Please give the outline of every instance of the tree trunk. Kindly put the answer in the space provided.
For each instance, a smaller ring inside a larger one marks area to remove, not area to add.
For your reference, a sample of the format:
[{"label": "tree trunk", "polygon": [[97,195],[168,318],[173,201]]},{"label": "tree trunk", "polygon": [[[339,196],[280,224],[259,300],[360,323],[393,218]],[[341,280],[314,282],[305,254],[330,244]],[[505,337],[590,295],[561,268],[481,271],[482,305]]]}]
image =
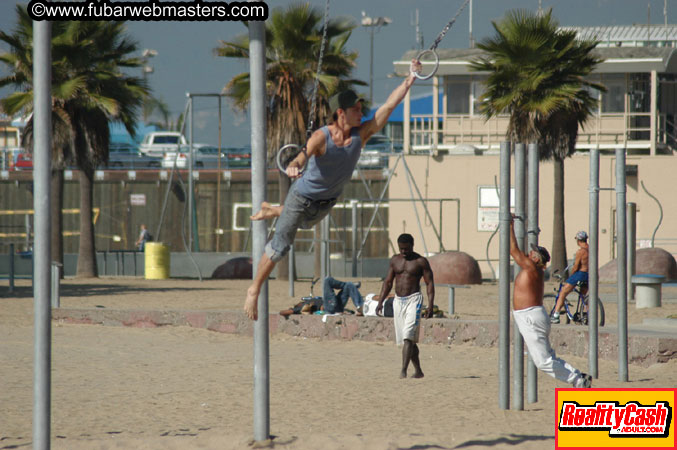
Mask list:
[{"label": "tree trunk", "polygon": [[565,193],[564,180],[564,161],[556,158],[554,160],[554,191],[553,214],[553,237],[551,261],[551,273],[557,270],[563,270],[567,265],[565,230],[564,191]]},{"label": "tree trunk", "polygon": [[54,261],[60,263],[59,272],[59,278],[62,279],[64,274],[63,267],[63,218],[62,214],[63,204],[63,186],[64,174],[63,170],[53,170],[51,176],[51,222],[50,226],[51,230],[51,242],[50,261]]},{"label": "tree trunk", "polygon": [[[279,185],[279,200],[280,204],[284,204],[287,195],[291,184],[289,178],[284,174],[278,171]],[[285,257],[280,260],[277,264],[277,280],[289,280],[289,258]]]},{"label": "tree trunk", "polygon": [[92,220],[93,198],[93,171],[79,170],[80,200],[80,232],[79,249],[76,274],[77,277],[92,278],[98,276],[94,238],[94,228]]}]

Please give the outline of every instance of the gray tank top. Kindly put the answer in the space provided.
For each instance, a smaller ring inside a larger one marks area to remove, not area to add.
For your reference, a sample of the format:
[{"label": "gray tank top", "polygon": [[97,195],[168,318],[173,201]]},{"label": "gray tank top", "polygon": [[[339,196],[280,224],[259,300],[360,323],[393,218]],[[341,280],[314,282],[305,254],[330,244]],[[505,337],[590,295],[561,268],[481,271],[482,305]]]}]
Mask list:
[{"label": "gray tank top", "polygon": [[342,192],[344,184],[349,180],[360,156],[362,145],[358,127],[351,128],[351,143],[344,147],[337,147],[331,137],[327,126],[320,128],[325,135],[326,151],[324,155],[311,157],[301,178],[294,183],[296,192],[303,196],[312,200],[326,200],[338,198]]}]

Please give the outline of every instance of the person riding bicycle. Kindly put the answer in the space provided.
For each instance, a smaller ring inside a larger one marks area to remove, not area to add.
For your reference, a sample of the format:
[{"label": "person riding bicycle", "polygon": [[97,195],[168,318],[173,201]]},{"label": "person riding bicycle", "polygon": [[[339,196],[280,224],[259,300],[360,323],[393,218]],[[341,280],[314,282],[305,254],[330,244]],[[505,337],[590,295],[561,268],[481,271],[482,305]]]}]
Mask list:
[{"label": "person riding bicycle", "polygon": [[551,323],[560,323],[560,316],[559,312],[563,306],[567,295],[572,292],[577,284],[580,283],[585,286],[581,288],[584,295],[587,288],[588,278],[588,271],[589,247],[587,242],[588,238],[588,234],[584,231],[578,231],[575,237],[578,247],[575,257],[574,264],[572,268],[573,274],[567,279],[559,293],[551,319]]}]

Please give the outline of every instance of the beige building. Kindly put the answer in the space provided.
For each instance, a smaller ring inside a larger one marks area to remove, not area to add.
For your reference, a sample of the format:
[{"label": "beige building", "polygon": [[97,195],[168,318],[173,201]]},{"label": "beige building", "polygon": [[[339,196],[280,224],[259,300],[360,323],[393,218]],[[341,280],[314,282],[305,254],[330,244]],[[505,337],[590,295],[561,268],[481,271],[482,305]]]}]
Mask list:
[{"label": "beige building", "polygon": [[[597,112],[579,131],[576,154],[565,161],[565,223],[568,257],[575,251],[574,233],[588,228],[589,188],[589,148],[600,149],[600,186],[607,189],[615,186],[615,148],[627,149],[627,201],[637,203],[637,247],[645,247],[653,245],[677,254],[677,202],[673,194],[677,172],[677,103],[677,26],[578,28],[579,34],[597,37],[604,42],[595,50],[603,60],[591,77],[606,86],[608,92],[599,94]],[[497,267],[498,235],[490,239],[497,222],[498,205],[495,188],[499,174],[498,148],[505,137],[508,115],[488,120],[478,112],[478,99],[483,91],[486,74],[469,71],[469,62],[483,53],[477,49],[438,49],[440,61],[436,75],[429,81],[433,102],[432,110],[426,114],[411,114],[410,97],[405,98],[403,120],[400,131],[407,163],[422,199],[457,199],[453,201],[427,201],[429,215],[419,206],[417,215],[411,203],[393,203],[389,205],[391,240],[405,230],[417,237],[417,250],[435,254],[442,249],[466,251],[480,261],[484,276],[489,278]],[[616,193],[612,190],[602,190],[600,194],[600,265],[614,258]],[[545,162],[540,167],[540,242],[548,248],[552,245],[553,164]],[[391,198],[405,197],[419,198],[419,194],[410,187],[404,165],[393,158],[389,166],[395,170],[389,193]],[[394,63],[396,72],[403,76],[407,74],[409,62],[417,53],[411,50]],[[396,139],[398,132],[396,123],[392,134]]]}]

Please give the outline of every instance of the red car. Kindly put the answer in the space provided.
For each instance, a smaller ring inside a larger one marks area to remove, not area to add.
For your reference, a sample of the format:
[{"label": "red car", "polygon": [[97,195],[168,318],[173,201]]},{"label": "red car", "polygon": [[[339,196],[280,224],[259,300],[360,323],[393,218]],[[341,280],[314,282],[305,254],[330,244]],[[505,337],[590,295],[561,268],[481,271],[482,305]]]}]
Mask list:
[{"label": "red car", "polygon": [[12,167],[15,170],[33,170],[33,166],[32,155],[28,153],[22,152],[18,153]]}]

